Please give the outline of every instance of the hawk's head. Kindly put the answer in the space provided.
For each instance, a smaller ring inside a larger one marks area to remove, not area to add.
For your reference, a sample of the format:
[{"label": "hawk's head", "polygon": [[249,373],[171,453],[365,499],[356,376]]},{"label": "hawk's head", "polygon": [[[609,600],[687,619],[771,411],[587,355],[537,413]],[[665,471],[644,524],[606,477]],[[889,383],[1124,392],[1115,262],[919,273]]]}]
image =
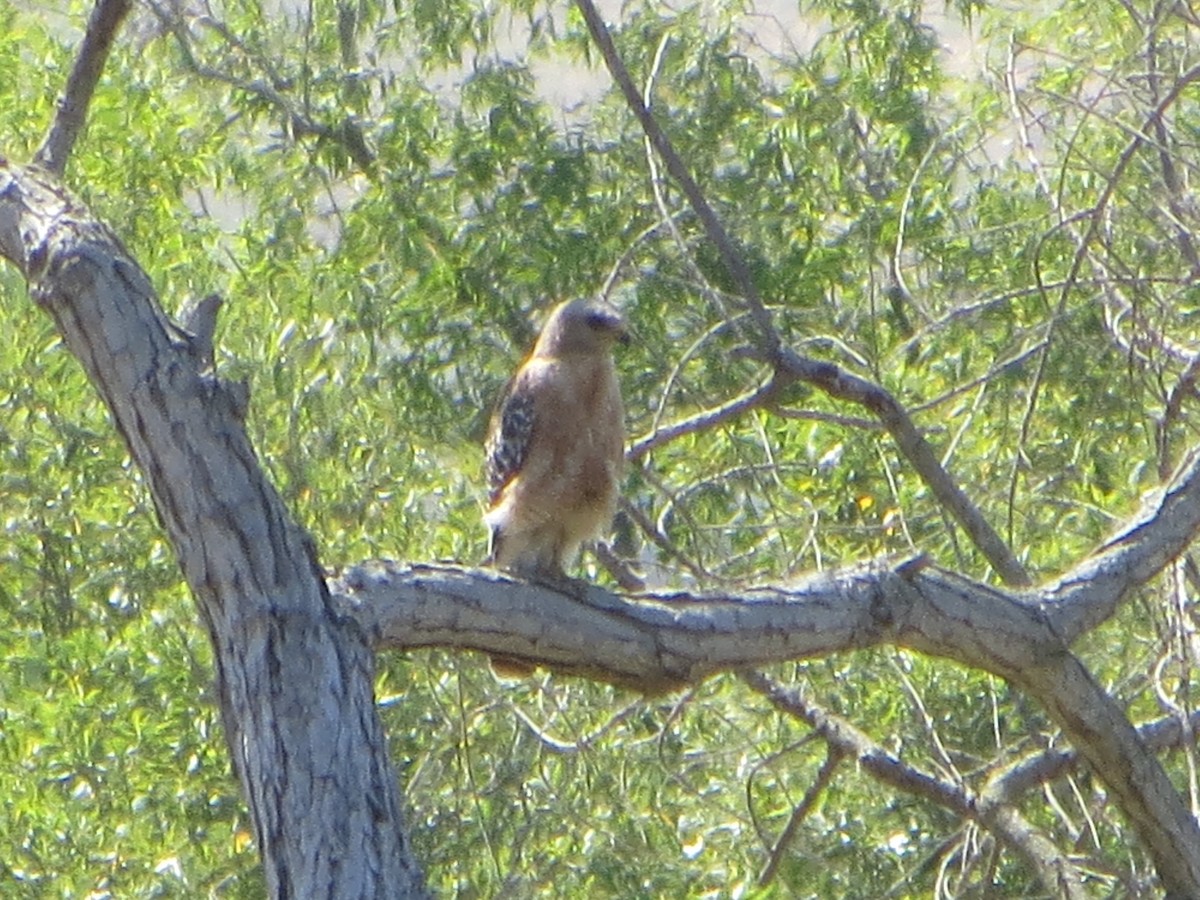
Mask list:
[{"label": "hawk's head", "polygon": [[542,356],[561,356],[571,354],[593,354],[609,352],[614,342],[627,343],[628,331],[624,317],[613,306],[600,300],[576,299],[561,303],[552,311],[541,332],[534,354]]}]

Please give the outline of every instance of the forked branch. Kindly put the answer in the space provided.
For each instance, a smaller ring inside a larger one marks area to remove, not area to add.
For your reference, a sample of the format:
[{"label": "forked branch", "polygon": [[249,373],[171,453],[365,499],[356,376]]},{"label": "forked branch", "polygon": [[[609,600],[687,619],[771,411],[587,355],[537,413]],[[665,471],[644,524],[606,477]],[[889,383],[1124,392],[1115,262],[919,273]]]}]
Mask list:
[{"label": "forked branch", "polygon": [[850,723],[806,700],[800,692],[782,685],[759,672],[744,672],[741,677],[750,688],[763,696],[778,709],[807,723],[825,740],[832,752],[853,759],[879,781],[903,792],[924,798],[967,820],[979,822],[998,839],[1021,855],[1037,875],[1048,894],[1073,900],[1084,900],[1089,895],[1084,891],[1080,873],[1052,842],[1009,805],[983,802],[966,788],[938,778],[902,761]]},{"label": "forked branch", "polygon": [[901,404],[880,385],[846,372],[834,364],[810,359],[785,346],[745,264],[695,179],[654,117],[626,68],[602,19],[591,0],[575,0],[613,78],[650,141],[681,188],[738,287],[754,328],[748,336],[761,359],[774,371],[772,382],[779,388],[796,379],[812,384],[835,398],[859,404],[877,415],[896,441],[900,449],[942,503],[949,510],[1004,581],[1017,586],[1031,583],[1026,570],[996,531],[948,473]]}]

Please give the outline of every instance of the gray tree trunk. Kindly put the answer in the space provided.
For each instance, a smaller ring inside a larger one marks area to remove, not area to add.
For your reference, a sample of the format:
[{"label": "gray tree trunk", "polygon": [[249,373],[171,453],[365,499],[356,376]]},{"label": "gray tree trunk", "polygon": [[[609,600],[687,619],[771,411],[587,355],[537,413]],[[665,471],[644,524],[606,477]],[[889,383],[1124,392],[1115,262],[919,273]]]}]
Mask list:
[{"label": "gray tree trunk", "polygon": [[[271,897],[424,897],[423,881],[405,831],[398,786],[373,698],[373,657],[360,628],[335,613],[308,536],[290,519],[278,495],[264,477],[243,428],[245,389],[219,381],[209,367],[212,355],[203,335],[189,335],[167,320],[145,275],[112,233],[36,168],[16,168],[0,159],[0,253],[25,273],[33,298],[52,315],[68,348],[80,360],[110,411],[147,483],[213,643],[223,720],[235,766],[248,802]],[[199,318],[196,332],[211,332],[211,319]]]}]

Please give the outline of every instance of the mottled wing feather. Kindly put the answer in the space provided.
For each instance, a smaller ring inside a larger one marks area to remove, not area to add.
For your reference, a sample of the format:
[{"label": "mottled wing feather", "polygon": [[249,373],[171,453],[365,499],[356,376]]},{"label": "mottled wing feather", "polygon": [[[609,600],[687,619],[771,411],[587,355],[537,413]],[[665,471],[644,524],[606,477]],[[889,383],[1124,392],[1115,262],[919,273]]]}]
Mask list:
[{"label": "mottled wing feather", "polygon": [[534,425],[534,397],[532,392],[524,388],[523,382],[519,375],[509,382],[493,415],[486,447],[486,468],[489,487],[489,502],[494,503],[510,480],[517,475],[525,461]]}]

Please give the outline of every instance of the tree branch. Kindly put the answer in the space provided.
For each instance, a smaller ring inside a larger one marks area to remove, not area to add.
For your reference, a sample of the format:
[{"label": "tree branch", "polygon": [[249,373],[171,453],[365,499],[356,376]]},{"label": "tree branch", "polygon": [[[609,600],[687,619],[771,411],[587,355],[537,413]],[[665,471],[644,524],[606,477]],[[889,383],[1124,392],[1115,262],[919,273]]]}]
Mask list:
[{"label": "tree branch", "polygon": [[119,27],[131,7],[131,0],[97,0],[87,26],[86,33],[70,74],[64,92],[57,105],[55,118],[47,135],[33,160],[51,173],[60,177],[64,174],[68,159],[80,132],[84,126],[89,105]]},{"label": "tree branch", "polygon": [[[1051,782],[1079,768],[1084,761],[1077,750],[1056,748],[1034,754],[1006,768],[991,779],[983,794],[1000,802],[1013,802],[1034,787]],[[1182,747],[1195,742],[1196,735],[1200,730],[1200,710],[1188,716],[1186,728],[1178,716],[1170,716],[1137,726],[1138,736],[1149,750],[1156,752]]]},{"label": "tree branch", "polygon": [[649,434],[632,442],[626,453],[626,460],[634,461],[657,448],[687,434],[708,430],[739,416],[752,409],[769,405],[779,392],[778,377],[772,376],[759,386],[718,406],[707,409],[693,416],[670,425],[656,428]]},{"label": "tree branch", "polygon": [[1069,643],[1089,632],[1114,614],[1121,599],[1131,591],[1147,583],[1183,552],[1200,532],[1200,451],[1182,463],[1171,480],[1163,489],[1150,494],[1139,512],[1093,554],[1056,581],[1045,587],[1041,594],[1050,625]]},{"label": "tree branch", "polygon": [[758,333],[749,335],[763,361],[772,367],[775,376],[770,380],[780,388],[797,379],[813,384],[834,397],[863,405],[877,415],[892,435],[900,449],[939,500],[948,509],[1005,582],[1016,586],[1032,583],[1022,564],[948,473],[898,401],[882,387],[848,373],[833,364],[810,359],[783,345],[770,313],[763,302],[744,263],[712,207],[647,106],[623,62],[604,23],[591,0],[575,0],[613,78],[646,135],[666,164],[667,170],[680,186],[738,287]]},{"label": "tree branch", "polygon": [[451,648],[481,651],[529,661],[559,673],[577,675],[656,694],[700,680],[718,671],[781,660],[824,655],[842,648],[870,646],[882,640],[882,625],[872,616],[872,606],[881,582],[900,577],[879,566],[817,577],[796,588],[769,588],[738,594],[647,593],[630,600],[584,582],[568,582],[563,588],[521,582],[493,571],[440,565],[402,565],[378,560],[350,568],[329,583],[336,604],[366,632],[377,649]]},{"label": "tree branch", "polygon": [[694,682],[714,673],[889,643],[949,659],[1004,677],[1042,703],[1118,801],[1153,858],[1164,885],[1179,896],[1200,896],[1200,831],[1157,759],[1149,752],[1119,706],[1076,659],[1049,620],[1043,594],[1014,595],[907,560],[899,563],[880,560],[852,569],[818,574],[803,582],[743,592],[652,593],[628,600],[591,585],[572,583],[566,591],[518,582],[493,572],[442,566],[400,566],[380,562],[351,569],[330,586],[342,610],[357,621],[378,648],[451,647],[520,658],[565,674],[580,675],[654,694]]},{"label": "tree branch", "polygon": [[1039,700],[1118,802],[1152,858],[1167,898],[1188,898],[1200,896],[1200,827],[1158,760],[1144,744],[1119,705],[1074,656],[1063,651],[1011,680]]},{"label": "tree branch", "polygon": [[801,800],[795,807],[784,830],[771,850],[768,862],[758,880],[759,886],[767,886],[775,879],[780,865],[791,846],[799,827],[817,803],[833,779],[837,770],[847,755],[843,748],[830,741],[827,744],[827,756],[816,777]]},{"label": "tree branch", "polygon": [[743,672],[741,678],[753,690],[762,695],[778,709],[807,723],[840,756],[849,756],[877,780],[903,792],[921,797],[947,809],[964,819],[979,822],[1001,841],[1018,852],[1030,866],[1051,896],[1082,900],[1088,896],[1083,887],[1080,873],[1046,836],[1038,831],[1013,808],[1004,804],[983,802],[964,787],[944,781],[900,760],[850,723],[807,701],[800,692],[788,688],[758,672]]},{"label": "tree branch", "polygon": [[622,60],[603,21],[591,0],[576,0],[593,40],[600,51],[611,74],[655,149],[663,159],[669,173],[678,182],[742,294],[742,299],[757,327],[757,333],[751,335],[751,340],[767,358],[774,357],[780,346],[780,339],[769,314],[759,295],[748,270],[718,218],[683,161],[647,107]]},{"label": "tree branch", "polygon": [[194,52],[192,35],[177,12],[151,1],[148,6],[165,30],[174,37],[185,67],[200,78],[217,82],[255,98],[281,115],[293,135],[298,138],[312,137],[340,146],[363,174],[373,175],[376,158],[360,123],[352,116],[345,116],[333,124],[325,123],[303,110],[287,96],[287,84],[266,64],[255,58],[224,24],[211,15],[200,17],[199,21],[252,64],[266,70],[264,77],[255,79],[239,77],[233,74],[232,67],[224,68],[203,63]]},{"label": "tree branch", "polygon": [[921,434],[908,414],[892,394],[876,384],[847,372],[834,364],[809,358],[786,348],[781,351],[780,366],[792,376],[820,388],[832,397],[856,403],[872,411],[892,436],[901,452],[943,505],[954,517],[1004,581],[1012,585],[1023,586],[1031,583],[1030,577],[1004,541],[940,462],[932,447]]}]

